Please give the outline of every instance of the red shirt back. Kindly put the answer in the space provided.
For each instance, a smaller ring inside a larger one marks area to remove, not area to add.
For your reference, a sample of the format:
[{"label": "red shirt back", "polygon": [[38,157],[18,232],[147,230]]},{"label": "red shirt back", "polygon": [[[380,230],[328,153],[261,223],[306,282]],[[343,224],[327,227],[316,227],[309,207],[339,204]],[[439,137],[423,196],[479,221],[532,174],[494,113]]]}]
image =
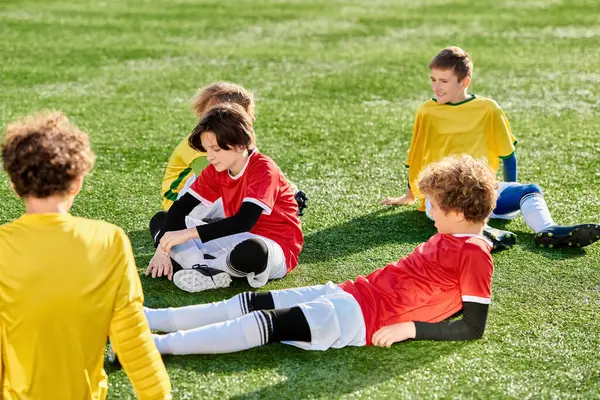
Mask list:
[{"label": "red shirt back", "polygon": [[365,322],[367,334],[367,346],[372,344],[372,335],[383,326],[409,321],[440,322],[461,310],[463,301],[489,304],[491,299],[491,286],[493,270],[493,264],[490,252],[492,247],[490,243],[482,237],[474,235],[454,235],[437,233],[426,242],[417,246],[411,254],[364,277],[360,276],[354,281],[349,280],[339,285],[341,288],[355,297],[361,308]]},{"label": "red shirt back", "polygon": [[273,160],[259,152],[256,148],[250,155],[246,164],[240,173],[234,177],[227,171],[218,172],[212,165],[206,167],[190,188],[190,193],[206,205],[210,206],[221,198],[226,218],[236,214],[244,201],[251,202],[263,208],[263,213],[249,232],[275,241],[282,249],[286,258],[286,265],[288,272],[295,268],[298,263],[298,257],[304,242],[300,221],[298,215],[298,206],[287,180]]}]

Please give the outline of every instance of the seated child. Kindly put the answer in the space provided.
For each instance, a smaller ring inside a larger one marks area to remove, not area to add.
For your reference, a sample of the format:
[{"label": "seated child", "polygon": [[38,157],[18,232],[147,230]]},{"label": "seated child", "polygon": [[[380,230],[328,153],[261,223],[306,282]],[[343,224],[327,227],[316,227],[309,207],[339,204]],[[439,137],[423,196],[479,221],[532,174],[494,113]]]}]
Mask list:
[{"label": "seated child", "polygon": [[[516,140],[511,131],[509,123],[504,113],[494,100],[468,93],[473,67],[470,56],[463,50],[457,47],[449,47],[440,51],[429,64],[432,89],[436,98],[427,101],[418,109],[413,129],[412,138],[405,165],[409,168],[409,188],[403,197],[383,199],[380,204],[393,205],[412,204],[416,198],[420,200],[419,210],[425,211],[425,197],[415,185],[419,172],[430,163],[452,154],[468,154],[474,157],[484,157],[495,172],[499,168],[499,159],[503,160],[505,182],[500,183],[498,201],[490,218],[511,219],[521,213],[527,225],[536,233],[535,242],[540,246],[553,248],[586,246],[600,239],[600,224],[583,224],[571,226],[559,226],[552,218],[539,185],[517,183],[517,162],[515,150]],[[510,232],[486,227],[484,234],[494,242],[494,248],[499,250],[513,246],[516,242],[516,236]]]},{"label": "seated child", "polygon": [[[162,200],[162,210],[167,211],[176,199],[182,196],[200,173],[208,164],[206,153],[192,148],[189,144],[189,134],[175,148],[168,161],[163,179],[161,192]],[[218,82],[200,89],[193,101],[193,109],[195,114],[199,119],[210,108],[216,104],[227,103],[236,103],[243,107],[254,122],[255,106],[253,94],[240,85],[223,82]],[[289,183],[298,204],[299,215],[302,216],[308,199],[293,183]]]},{"label": "seated child", "polygon": [[270,279],[282,278],[298,265],[298,257],[304,241],[296,204],[290,185],[273,160],[259,152],[255,145],[255,136],[251,118],[241,106],[232,103],[216,105],[206,112],[189,137],[189,143],[192,148],[206,153],[209,164],[181,198],[177,199],[169,209],[164,219],[154,218],[151,222],[151,233],[158,247],[145,273],[153,277],[165,275],[178,287],[191,293],[212,288],[229,286],[232,277],[246,278],[252,287],[264,286]]},{"label": "seated child", "polygon": [[[481,235],[484,225],[495,204],[497,183],[494,174],[484,162],[479,162],[468,156],[457,158],[448,157],[427,167],[418,181],[419,189],[432,201],[431,211],[438,233],[407,256],[367,275],[336,285],[330,282],[321,285],[256,293],[246,292],[224,301],[178,308],[145,309],[151,329],[171,333],[153,336],[161,354],[198,354],[235,352],[274,342],[281,342],[310,350],[323,350],[348,346],[388,346],[408,339],[427,340],[468,340],[481,338],[484,333],[491,296],[493,267],[490,242]],[[462,318],[451,321],[447,319],[462,311]]]},{"label": "seated child", "polygon": [[63,113],[48,112],[7,125],[2,148],[2,161],[14,191],[24,202],[26,214],[0,227],[0,398],[39,399],[106,399],[108,389],[107,376],[103,369],[104,349],[108,334],[139,399],[171,399],[171,386],[163,362],[153,342],[143,310],[143,294],[129,239],[122,229],[109,223],[72,216],[69,211],[95,158],[89,144],[87,135],[71,124]]}]

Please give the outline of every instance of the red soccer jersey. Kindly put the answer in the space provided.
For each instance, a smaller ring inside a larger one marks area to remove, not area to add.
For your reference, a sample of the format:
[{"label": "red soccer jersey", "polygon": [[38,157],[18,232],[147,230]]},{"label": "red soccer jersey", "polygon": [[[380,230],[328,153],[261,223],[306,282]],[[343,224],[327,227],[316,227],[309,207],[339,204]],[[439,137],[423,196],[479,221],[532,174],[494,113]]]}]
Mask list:
[{"label": "red soccer jersey", "polygon": [[225,217],[233,216],[238,212],[243,202],[251,202],[261,207],[263,212],[250,232],[275,241],[282,249],[286,258],[286,265],[288,273],[298,265],[298,257],[304,241],[298,214],[298,206],[288,182],[274,161],[265,155],[259,153],[256,148],[250,155],[245,166],[239,174],[234,177],[227,171],[218,172],[212,165],[207,166],[191,186],[189,192],[204,204],[209,206],[219,199],[222,201]]},{"label": "red soccer jersey", "polygon": [[355,297],[361,308],[365,322],[367,345],[372,345],[372,335],[384,326],[407,321],[439,322],[462,310],[462,301],[489,304],[491,299],[491,286],[493,270],[493,264],[490,252],[492,247],[487,240],[479,236],[442,234],[438,233],[420,245],[408,256],[375,271],[365,277],[360,276],[354,281],[349,280],[339,285],[341,288]]}]

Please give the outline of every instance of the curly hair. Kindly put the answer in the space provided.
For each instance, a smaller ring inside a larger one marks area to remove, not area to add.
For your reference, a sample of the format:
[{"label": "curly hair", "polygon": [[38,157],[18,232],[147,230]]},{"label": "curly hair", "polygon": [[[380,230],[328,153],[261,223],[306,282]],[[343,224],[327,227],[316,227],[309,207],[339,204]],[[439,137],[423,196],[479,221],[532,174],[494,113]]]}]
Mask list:
[{"label": "curly hair", "polygon": [[475,223],[485,222],[495,207],[497,196],[496,190],[498,186],[497,179],[485,160],[479,161],[468,155],[446,157],[439,161],[428,165],[421,173],[418,180],[418,187],[424,195],[433,197],[444,212],[454,211],[463,213],[466,220]]},{"label": "curly hair", "polygon": [[45,198],[55,195],[62,195],[68,193],[74,181],[78,178],[87,174],[93,166],[95,160],[95,156],[90,147],[87,134],[81,131],[77,127],[70,123],[63,113],[55,111],[46,111],[34,116],[29,116],[8,125],[5,132],[2,147],[2,155],[3,167],[8,174],[16,192],[22,198],[26,197]]},{"label": "curly hair", "polygon": [[429,69],[453,70],[459,82],[461,82],[466,76],[471,77],[473,72],[473,64],[470,55],[462,49],[456,46],[452,46],[443,49],[433,58],[429,65]]},{"label": "curly hair", "polygon": [[250,116],[254,116],[255,108],[254,98],[253,94],[240,85],[226,82],[217,82],[200,89],[192,101],[192,106],[197,117],[201,117],[209,109],[216,104],[227,103],[233,103],[238,104],[243,107]]}]

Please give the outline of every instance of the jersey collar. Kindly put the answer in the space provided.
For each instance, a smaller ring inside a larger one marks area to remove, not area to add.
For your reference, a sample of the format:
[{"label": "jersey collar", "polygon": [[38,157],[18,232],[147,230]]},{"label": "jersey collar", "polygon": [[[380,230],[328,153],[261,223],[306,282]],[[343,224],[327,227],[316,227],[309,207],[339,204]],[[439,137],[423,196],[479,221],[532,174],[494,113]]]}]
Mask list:
[{"label": "jersey collar", "polygon": [[230,173],[232,172],[228,170],[228,175],[231,179],[236,180],[238,180],[244,173],[250,161],[251,157],[255,156],[254,155],[259,153],[259,151],[257,147],[256,147],[251,150],[250,151],[249,155],[241,171],[236,175],[235,176]]},{"label": "jersey collar", "polygon": [[490,240],[483,236],[474,234],[452,234],[452,236],[457,237],[471,237],[478,238],[482,240],[488,244],[493,248],[493,244]]},{"label": "jersey collar", "polygon": [[[456,103],[445,103],[440,105],[457,106],[470,102],[476,98],[476,95],[472,93],[468,95],[470,96],[470,97],[463,101]],[[431,99],[437,103],[437,99],[435,98],[433,98]]]}]

